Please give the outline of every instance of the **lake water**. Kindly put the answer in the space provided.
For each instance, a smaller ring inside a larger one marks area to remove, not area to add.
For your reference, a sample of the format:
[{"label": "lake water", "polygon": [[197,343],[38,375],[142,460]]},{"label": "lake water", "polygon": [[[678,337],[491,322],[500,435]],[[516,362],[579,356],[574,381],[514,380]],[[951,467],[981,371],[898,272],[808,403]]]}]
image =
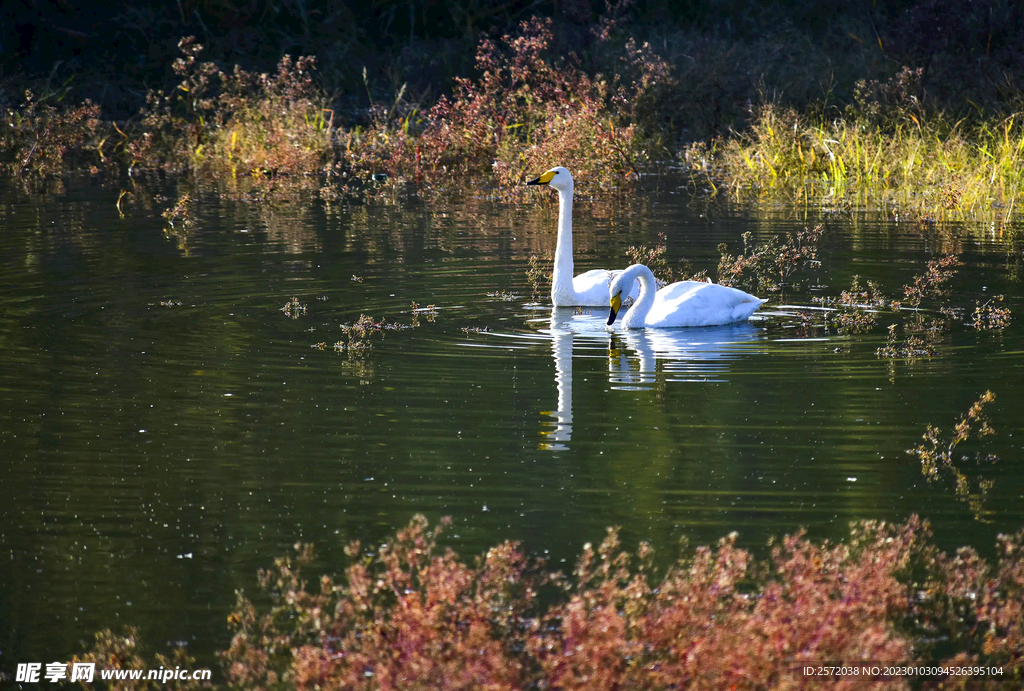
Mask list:
[{"label": "lake water", "polygon": [[[621,525],[627,546],[646,538],[668,557],[682,536],[699,545],[739,530],[742,544],[764,553],[766,539],[806,526],[814,537],[842,538],[853,519],[928,516],[943,548],[967,543],[989,553],[996,534],[1024,526],[1024,474],[1020,451],[1024,338],[1017,322],[1002,331],[980,331],[958,324],[933,337],[937,355],[912,362],[877,357],[889,325],[913,316],[884,312],[871,332],[845,335],[825,328],[813,296],[836,295],[859,273],[896,298],[930,258],[955,249],[966,263],[954,283],[954,303],[970,314],[977,302],[999,293],[1020,317],[1020,251],[1008,239],[1014,229],[982,224],[919,227],[884,213],[830,213],[692,199],[679,182],[649,183],[631,203],[576,203],[576,269],[625,266],[625,248],[667,234],[671,264],[683,257],[714,275],[720,241],[739,251],[742,232],[761,239],[825,222],[821,269],[802,276],[815,290],[773,296],[748,324],[704,329],[609,334],[604,310],[552,310],[546,295],[533,296],[526,275],[529,256],[553,253],[555,210],[538,195],[518,208],[472,197],[462,204],[351,206],[304,202],[254,203],[194,191],[190,228],[172,227],[159,214],[175,201],[138,192],[116,208],[120,188],[81,184],[49,191],[0,188],[0,671],[11,672],[17,662],[66,660],[87,648],[96,629],[136,624],[154,649],[182,641],[206,665],[229,642],[225,619],[238,588],[256,592],[255,573],[300,540],[318,545],[317,571],[337,572],[349,540],[382,541],[417,513],[454,519],[445,541],[468,559],[504,539],[522,539],[527,551],[571,564],[584,542],[600,540],[607,525]],[[929,484],[908,450],[931,423],[948,430],[986,388],[998,394],[989,411],[997,435],[963,449],[998,455],[999,462],[962,465],[974,495],[991,480],[984,501],[958,496],[951,477]],[[372,350],[334,351],[361,314],[388,327],[368,337]],[[294,296],[304,308],[281,310]]]}]

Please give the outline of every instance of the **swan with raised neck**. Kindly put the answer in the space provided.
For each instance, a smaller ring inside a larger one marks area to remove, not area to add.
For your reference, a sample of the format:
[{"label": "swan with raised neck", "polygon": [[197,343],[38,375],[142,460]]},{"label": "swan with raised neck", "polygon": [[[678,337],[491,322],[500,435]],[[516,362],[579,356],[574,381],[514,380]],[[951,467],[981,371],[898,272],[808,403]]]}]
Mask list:
[{"label": "swan with raised neck", "polygon": [[[559,199],[559,215],[551,293],[554,307],[577,306],[604,306],[607,302],[607,285],[620,272],[603,269],[590,270],[574,277],[572,222],[573,209],[574,181],[569,171],[559,165],[525,184],[529,185],[548,186],[557,191]],[[635,296],[638,288],[634,285],[629,294]]]}]

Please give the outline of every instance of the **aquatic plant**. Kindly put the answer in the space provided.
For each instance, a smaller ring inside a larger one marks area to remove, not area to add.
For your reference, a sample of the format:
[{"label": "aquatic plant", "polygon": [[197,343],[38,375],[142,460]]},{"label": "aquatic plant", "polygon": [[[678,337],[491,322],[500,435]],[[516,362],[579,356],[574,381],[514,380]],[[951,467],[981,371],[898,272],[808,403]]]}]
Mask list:
[{"label": "aquatic plant", "polygon": [[191,215],[190,210],[192,199],[189,193],[184,193],[176,200],[175,205],[161,212],[161,216],[167,220],[168,224],[172,227],[180,227],[184,229],[190,228],[194,224],[194,220]]},{"label": "aquatic plant", "polygon": [[[911,363],[921,357],[932,357],[936,352],[933,346],[916,335],[910,333],[903,342],[899,340],[899,324],[891,324],[888,328],[887,343],[876,350],[876,356],[887,359],[903,359]],[[903,330],[906,331],[906,325]]]},{"label": "aquatic plant", "polygon": [[853,307],[864,307],[879,308],[888,306],[890,302],[882,292],[879,285],[868,279],[865,286],[860,285],[860,275],[853,275],[850,288],[841,292],[839,299],[841,304]]},{"label": "aquatic plant", "polygon": [[535,255],[530,255],[528,262],[528,268],[526,272],[527,280],[531,287],[531,296],[536,297],[539,292],[548,292],[552,278],[551,272],[541,267],[548,267],[553,265],[553,257],[547,257],[542,260]]},{"label": "aquatic plant", "polygon": [[[994,434],[995,430],[990,426],[985,407],[997,398],[991,391],[985,391],[955,425],[950,439],[944,438],[940,429],[929,424],[923,436],[925,442],[905,452],[917,457],[921,464],[921,472],[930,483],[949,475],[955,482],[955,491],[958,498],[968,504],[977,519],[982,519],[985,501],[994,484],[993,480],[981,478],[974,484],[963,470],[965,462],[973,461],[973,465],[991,464],[999,460],[997,456],[977,452],[971,456],[956,453],[957,446],[973,438],[980,439]],[[977,485],[977,491],[972,491],[972,484]]]},{"label": "aquatic plant", "polygon": [[957,268],[963,264],[956,255],[950,254],[935,260],[928,260],[925,273],[914,277],[913,283],[903,287],[904,295],[910,306],[916,309],[920,307],[922,300],[948,297],[950,293],[947,285],[955,275]]},{"label": "aquatic plant", "polygon": [[821,265],[817,258],[818,244],[824,232],[824,225],[819,224],[795,233],[786,233],[784,240],[776,235],[753,247],[752,234],[748,231],[742,235],[744,253],[734,256],[729,254],[727,245],[723,243],[718,246],[720,257],[716,281],[725,285],[753,291],[776,292],[792,286],[790,279],[796,272],[806,266],[816,267]]},{"label": "aquatic plant", "polygon": [[306,314],[307,308],[305,304],[300,303],[297,297],[293,297],[280,309],[289,319],[297,319]]},{"label": "aquatic plant", "polygon": [[1011,312],[1008,308],[1000,306],[994,303],[1001,303],[1004,299],[1004,295],[997,295],[982,303],[978,302],[972,315],[972,320],[970,324],[973,328],[981,330],[1006,328],[1012,317]]},{"label": "aquatic plant", "polygon": [[878,323],[874,312],[891,304],[875,282],[868,280],[862,287],[860,275],[854,275],[849,288],[842,291],[839,296],[816,296],[812,298],[813,302],[833,308],[825,313],[825,325],[836,327],[840,333],[863,333],[871,330]]},{"label": "aquatic plant", "polygon": [[382,331],[384,327],[384,323],[366,314],[361,314],[357,320],[349,324],[342,324],[340,327],[342,332],[348,339],[347,347],[348,351],[368,350],[372,348],[371,335]]},{"label": "aquatic plant", "polygon": [[[995,433],[988,423],[988,418],[985,414],[985,405],[995,400],[995,394],[986,390],[974,403],[966,414],[953,426],[953,437],[947,441],[941,438],[941,430],[930,425],[923,436],[927,444],[920,444],[906,450],[907,454],[920,458],[922,473],[930,480],[938,479],[941,469],[954,469],[953,462],[966,460],[968,458],[953,459],[953,451],[958,445],[973,437],[985,437]],[[955,472],[958,484],[962,477],[961,473]]]},{"label": "aquatic plant", "polygon": [[840,333],[848,334],[851,333],[863,333],[871,330],[876,325],[877,321],[874,315],[870,312],[860,308],[843,308],[834,312],[826,313],[826,323],[835,325]]},{"label": "aquatic plant", "polygon": [[630,264],[643,264],[652,270],[660,286],[683,280],[703,281],[707,280],[707,270],[692,272],[692,264],[684,258],[680,260],[678,270],[673,270],[669,265],[665,255],[667,251],[667,237],[665,233],[659,233],[657,243],[652,247],[641,245],[627,247],[626,252]]},{"label": "aquatic plant", "polygon": [[[165,237],[175,242],[179,250],[183,252],[185,256],[189,256],[190,252],[189,242],[193,228],[195,224],[195,220],[191,213],[193,199],[190,194],[186,192],[180,195],[173,206],[164,210],[160,215],[168,222],[168,227],[162,229]],[[120,211],[120,204],[117,209]]]},{"label": "aquatic plant", "polygon": [[19,175],[26,172],[44,176],[62,173],[69,162],[85,165],[93,169],[108,162],[104,152],[105,137],[99,136],[103,129],[99,107],[87,99],[82,105],[68,107],[61,102],[66,94],[61,91],[50,92],[39,96],[26,89],[22,103],[15,107],[6,107],[0,110],[0,171],[13,175]]},{"label": "aquatic plant", "polygon": [[431,304],[421,308],[419,304],[420,303],[412,302],[410,311],[412,318],[411,326],[416,327],[420,326],[419,320],[420,316],[425,316],[428,322],[432,323],[436,320],[437,314],[436,306]]}]

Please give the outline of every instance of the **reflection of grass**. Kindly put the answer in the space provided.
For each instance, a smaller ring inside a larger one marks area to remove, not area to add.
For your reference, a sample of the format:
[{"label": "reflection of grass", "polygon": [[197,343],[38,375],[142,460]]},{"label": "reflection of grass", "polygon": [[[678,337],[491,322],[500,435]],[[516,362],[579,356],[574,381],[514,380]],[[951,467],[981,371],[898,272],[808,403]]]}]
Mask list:
[{"label": "reflection of grass", "polygon": [[1009,309],[993,303],[1001,303],[1004,299],[1004,295],[997,295],[984,302],[977,305],[972,315],[971,326],[979,330],[996,329],[1001,329],[1006,327],[1011,319],[1011,313]]},{"label": "reflection of grass", "polygon": [[[528,283],[530,284],[532,291],[532,296],[536,297],[541,288],[542,284],[550,285],[551,277],[551,273],[542,267],[542,261],[535,255],[531,255],[529,258],[528,268],[526,274]],[[544,266],[550,266],[553,260],[546,258],[543,262]]]},{"label": "reflection of grass", "polygon": [[959,445],[973,438],[979,439],[995,433],[985,413],[985,406],[995,400],[995,394],[986,390],[954,426],[952,438],[946,439],[942,434],[941,430],[929,424],[923,436],[925,443],[907,450],[908,454],[914,455],[920,460],[922,473],[931,483],[947,475],[955,480],[957,497],[969,505],[976,518],[981,520],[984,510],[984,501],[994,485],[993,480],[978,479],[976,491],[972,491],[972,483],[963,469],[965,461],[976,464],[998,462],[998,457],[977,452],[972,456],[957,454],[956,450]]},{"label": "reflection of grass", "polygon": [[300,303],[297,297],[293,297],[288,301],[285,304],[280,310],[284,313],[286,317],[293,319],[297,319],[301,316],[305,315],[307,311],[306,305]]},{"label": "reflection of grass", "polygon": [[[282,557],[258,576],[265,594],[253,601],[240,592],[228,622],[235,636],[220,657],[230,688],[409,689],[668,689],[687,679],[686,688],[745,690],[806,687],[803,665],[890,660],[912,665],[1002,666],[1002,674],[985,677],[986,690],[1018,690],[1024,665],[1019,649],[1024,629],[1024,533],[999,537],[997,564],[990,564],[968,546],[949,556],[933,545],[928,524],[913,516],[902,526],[867,520],[853,526],[845,543],[814,542],[801,532],[774,542],[770,559],[762,561],[738,546],[735,532],[713,545],[689,550],[665,569],[654,568],[651,546],[641,541],[634,555],[624,550],[613,528],[597,547],[585,543],[571,575],[550,572],[515,543],[503,542],[469,564],[437,543],[450,519],[433,528],[419,515],[383,545],[349,545],[349,563],[340,577],[323,576],[309,585],[300,571],[314,559],[311,546],[298,544],[296,558]],[[105,630],[83,659],[146,669],[135,635],[122,637]],[[875,688],[881,679],[867,672],[852,688]],[[181,650],[174,662],[186,666],[190,662]],[[938,689],[929,677],[922,688]]]}]

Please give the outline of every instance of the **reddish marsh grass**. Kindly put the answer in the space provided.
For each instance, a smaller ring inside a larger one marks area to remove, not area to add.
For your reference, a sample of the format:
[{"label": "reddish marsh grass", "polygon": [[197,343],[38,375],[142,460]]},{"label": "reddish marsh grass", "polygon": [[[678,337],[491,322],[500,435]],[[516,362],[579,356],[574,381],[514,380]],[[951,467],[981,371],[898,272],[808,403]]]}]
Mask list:
[{"label": "reddish marsh grass", "polygon": [[102,127],[99,107],[88,101],[81,105],[73,107],[58,106],[61,99],[55,93],[41,98],[26,90],[21,106],[0,115],[0,160],[0,169],[9,174],[16,175],[26,172],[49,175],[62,172],[66,164],[73,161],[95,167],[107,162],[104,152],[105,139],[98,138]]},{"label": "reddish marsh grass", "polygon": [[151,92],[138,131],[126,138],[125,148],[133,167],[222,172],[260,176],[271,174],[301,175],[321,170],[332,158],[331,134],[333,119],[326,97],[312,79],[313,59],[305,56],[293,61],[288,55],[281,58],[276,74],[250,73],[236,66],[232,72],[223,72],[214,63],[198,61],[203,48],[192,36],[178,42],[182,54],[172,66],[181,81],[173,93]]},{"label": "reddish marsh grass", "polygon": [[[766,563],[737,546],[735,533],[711,547],[699,547],[662,570],[653,567],[651,546],[641,543],[635,555],[623,550],[614,529],[596,549],[587,544],[571,577],[545,571],[544,564],[527,558],[516,543],[505,542],[468,565],[437,542],[447,521],[433,528],[418,516],[380,549],[367,551],[355,542],[347,551],[352,561],[341,578],[323,576],[310,585],[299,571],[313,557],[309,545],[298,545],[296,558],[281,558],[259,578],[270,604],[258,607],[240,593],[229,623],[234,632],[230,648],[221,654],[228,685],[238,689],[695,689],[745,691],[768,689],[1020,689],[1024,672],[1024,533],[999,538],[997,563],[989,564],[969,547],[947,555],[931,544],[928,524],[915,517],[900,525],[871,521],[855,524],[845,543],[814,542],[801,533],[777,541]],[[901,677],[803,677],[802,666],[813,663],[889,662],[1000,665],[1004,674],[994,677],[905,679]],[[126,666],[142,665],[134,641],[103,632],[85,659]],[[547,587],[563,593],[546,609],[538,600],[538,590]]]},{"label": "reddish marsh grass", "polygon": [[680,260],[678,270],[673,270],[669,265],[665,255],[667,251],[667,236],[663,233],[658,233],[658,243],[651,247],[643,245],[630,246],[625,250],[630,264],[643,264],[651,268],[660,286],[682,280],[704,281],[708,280],[707,270],[694,271],[691,263],[684,258]]},{"label": "reddish marsh grass", "polygon": [[[716,691],[757,691],[765,689],[1021,689],[1024,676],[1024,532],[998,538],[996,563],[990,564],[968,546],[946,555],[931,543],[928,523],[913,517],[901,526],[870,520],[853,525],[845,543],[813,542],[801,532],[777,542],[765,563],[738,547],[733,533],[713,547],[699,547],[664,569],[653,568],[651,546],[641,543],[635,555],[623,550],[613,529],[597,549],[586,545],[571,578],[545,571],[543,563],[527,558],[516,543],[505,542],[468,565],[437,541],[447,520],[432,529],[419,516],[378,550],[368,551],[354,542],[347,551],[352,561],[342,578],[324,576],[309,585],[299,571],[313,557],[309,545],[298,545],[296,558],[280,558],[258,577],[270,604],[258,607],[241,593],[228,622],[235,635],[221,658],[229,687],[239,689],[581,689],[686,689]],[[816,664],[887,663],[1000,667],[999,676],[905,678],[900,676],[804,677],[803,666]],[[93,649],[75,661],[94,661],[106,668],[135,669],[193,665],[181,650],[152,664],[143,659],[134,629],[121,636],[100,632]],[[538,589],[554,587],[563,594],[546,609],[538,601]],[[149,689],[148,682],[123,682],[117,689]]]},{"label": "reddish marsh grass", "polygon": [[818,245],[825,231],[822,223],[795,233],[787,233],[784,239],[775,235],[759,245],[752,246],[752,235],[748,232],[743,234],[744,253],[735,256],[728,254],[728,247],[724,243],[719,245],[720,259],[718,269],[718,283],[754,291],[778,292],[791,286],[791,277],[805,266],[815,267],[820,265],[817,256]]},{"label": "reddish marsh grass", "polygon": [[454,688],[515,689],[528,677],[525,655],[515,652],[526,632],[524,612],[533,606],[535,592],[526,573],[527,561],[511,542],[491,550],[472,567],[459,562],[453,551],[436,546],[441,525],[430,530],[424,518],[418,517],[371,557],[356,542],[347,550],[354,560],[341,584],[326,576],[309,592],[296,567],[312,555],[308,547],[300,547],[298,560],[278,559],[274,569],[260,574],[261,585],[271,593],[272,605],[269,613],[260,613],[242,596],[229,620],[236,632],[223,658],[232,687],[266,689],[279,687],[333,689]]},{"label": "reddish marsh grass", "polygon": [[669,66],[647,46],[628,42],[621,70],[610,78],[587,75],[573,54],[554,60],[548,55],[552,42],[551,21],[535,17],[521,22],[518,34],[503,36],[499,41],[483,38],[476,51],[477,79],[457,78],[453,96],[443,97],[419,120],[392,110],[377,109],[372,127],[365,132],[355,131],[346,134],[343,161],[348,172],[357,179],[370,180],[375,175],[387,175],[391,183],[406,181],[442,186],[460,179],[491,179],[515,197],[527,175],[561,164],[571,169],[581,181],[592,184],[591,194],[600,194],[602,187],[612,187],[647,159],[649,134],[642,125],[647,104],[672,83]]},{"label": "reddish marsh grass", "polygon": [[324,190],[328,199],[347,194],[376,196],[409,181],[425,192],[473,182],[496,183],[505,196],[518,196],[526,176],[560,163],[574,170],[590,197],[613,192],[625,177],[635,177],[661,136],[655,108],[662,94],[675,85],[669,65],[647,45],[627,40],[621,58],[609,75],[587,73],[575,55],[552,56],[552,21],[535,17],[521,22],[517,33],[478,42],[475,78],[456,78],[454,91],[424,111],[403,100],[404,87],[390,108],[377,104],[369,110],[369,127],[336,128],[326,92],[313,79],[314,59],[283,57],[272,74],[224,69],[200,58],[204,48],[191,36],[178,43],[181,54],[171,66],[179,82],[171,92],[151,91],[137,120],[105,127],[116,134],[99,140],[99,109],[90,103],[62,110],[29,94],[21,107],[0,114],[0,162],[8,172],[60,173],[71,153],[96,165],[119,156],[129,171],[145,169],[275,179],[321,174],[336,185]]},{"label": "reddish marsh grass", "polygon": [[[146,674],[149,670],[182,668],[192,670],[197,668],[194,660],[181,648],[175,649],[170,657],[158,654],[149,659],[141,642],[138,630],[133,627],[126,627],[123,634],[118,635],[109,630],[100,631],[95,635],[93,649],[82,655],[72,657],[72,663],[80,662],[96,664],[96,669],[139,670]],[[84,689],[106,688],[110,691],[194,691],[213,687],[209,682],[170,679],[166,682],[144,679],[100,682],[98,670],[94,675],[96,682],[79,682]],[[66,678],[71,678],[71,665]]]},{"label": "reddish marsh grass", "polygon": [[905,285],[903,289],[906,300],[915,309],[920,307],[922,300],[930,298],[935,299],[949,296],[949,290],[946,284],[950,282],[955,275],[957,270],[962,264],[957,255],[951,254],[938,259],[928,261],[925,273],[915,277],[913,284]]}]

